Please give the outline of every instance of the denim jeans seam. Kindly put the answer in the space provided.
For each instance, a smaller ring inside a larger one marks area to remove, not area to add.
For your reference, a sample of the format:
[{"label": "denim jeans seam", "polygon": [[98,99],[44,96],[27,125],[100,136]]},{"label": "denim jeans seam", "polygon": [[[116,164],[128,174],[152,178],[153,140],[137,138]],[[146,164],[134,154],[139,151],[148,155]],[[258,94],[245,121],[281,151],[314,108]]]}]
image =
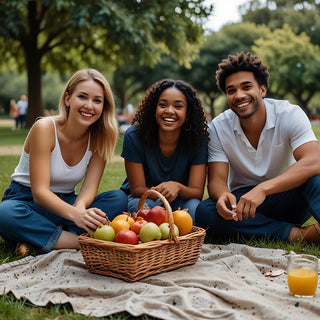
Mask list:
[{"label": "denim jeans seam", "polygon": [[46,244],[46,245],[41,248],[42,251],[47,252],[51,251],[53,247],[56,243],[60,236],[62,232],[62,226],[57,226],[56,230],[54,232],[50,237]]}]

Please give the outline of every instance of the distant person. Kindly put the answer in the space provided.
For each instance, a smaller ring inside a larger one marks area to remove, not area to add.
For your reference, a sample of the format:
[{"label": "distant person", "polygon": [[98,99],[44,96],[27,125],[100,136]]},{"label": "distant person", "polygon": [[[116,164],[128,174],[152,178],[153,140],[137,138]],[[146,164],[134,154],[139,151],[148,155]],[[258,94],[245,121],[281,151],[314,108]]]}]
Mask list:
[{"label": "distant person", "polygon": [[15,100],[13,99],[11,99],[10,102],[10,118],[14,120],[14,126],[12,127],[12,131],[13,130],[17,129],[18,125],[19,113],[19,109],[17,105]]},{"label": "distant person", "polygon": [[133,114],[134,112],[134,108],[132,104],[130,102],[127,106],[127,110],[129,114]]},{"label": "distant person", "polygon": [[320,228],[318,223],[305,227],[301,226],[312,216],[320,223],[320,156],[319,145],[308,118],[305,113],[299,106],[290,104],[288,101],[265,98],[268,86],[269,73],[267,68],[258,57],[243,52],[236,55],[230,55],[219,64],[216,74],[217,85],[226,96],[230,108],[213,119],[209,127],[210,137],[208,152],[208,190],[210,198],[203,201],[198,207],[195,220],[199,226],[210,229],[213,234],[219,237],[233,238],[242,237],[246,238],[257,237],[282,240],[320,242]]},{"label": "distant person", "polygon": [[28,106],[28,100],[26,95],[21,95],[20,99],[17,103],[17,106],[19,110],[18,122],[18,126],[22,129],[25,128],[26,117]]},{"label": "distant person", "polygon": [[[127,129],[125,133],[122,152],[121,156],[125,159],[125,166],[127,178],[121,187],[128,195],[128,210],[136,213],[139,200],[145,191],[152,189],[161,193],[169,202],[173,211],[179,208],[188,208],[194,222],[195,212],[203,195],[206,177],[207,163],[207,124],[203,108],[195,90],[187,83],[179,80],[165,79],[154,83],[146,92],[138,107],[132,122],[132,126]],[[151,208],[162,204],[160,199],[151,198],[146,199],[145,204]]]},{"label": "distant person", "polygon": [[[94,230],[101,224],[106,223],[107,217],[111,220],[117,215],[127,210],[127,196],[120,190],[111,190],[97,195],[99,184],[105,168],[106,162],[112,158],[117,140],[118,133],[113,96],[109,84],[103,75],[95,69],[83,69],[76,72],[69,80],[62,94],[59,105],[59,115],[55,116],[42,118],[35,122],[27,136],[19,163],[11,177],[12,181],[0,204],[0,235],[3,239],[18,243],[17,254],[25,255],[31,246],[39,249],[44,252],[61,248],[79,249],[78,235]],[[76,186],[83,180],[79,194],[75,194]]]}]

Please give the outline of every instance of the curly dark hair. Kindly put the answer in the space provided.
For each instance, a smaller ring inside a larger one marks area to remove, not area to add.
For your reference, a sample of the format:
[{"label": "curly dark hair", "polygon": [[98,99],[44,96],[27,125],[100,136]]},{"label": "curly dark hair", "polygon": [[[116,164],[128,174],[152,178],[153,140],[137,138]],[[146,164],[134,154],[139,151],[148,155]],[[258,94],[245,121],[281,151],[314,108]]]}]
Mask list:
[{"label": "curly dark hair", "polygon": [[159,144],[159,140],[158,125],[155,116],[157,106],[159,98],[163,91],[171,87],[175,87],[184,94],[187,102],[187,119],[181,129],[179,141],[182,145],[185,152],[196,152],[203,142],[205,136],[208,140],[207,122],[201,102],[195,89],[189,84],[181,80],[164,79],[155,83],[148,88],[142,100],[138,106],[137,111],[132,121],[132,125],[138,125],[138,132],[139,136],[148,147],[153,148]]},{"label": "curly dark hair", "polygon": [[263,65],[262,61],[256,56],[253,56],[250,52],[245,54],[243,51],[235,55],[229,55],[227,59],[222,60],[222,62],[218,65],[218,69],[216,73],[217,87],[224,93],[226,93],[226,89],[225,84],[226,78],[232,74],[241,71],[248,71],[252,72],[259,86],[264,85],[268,88],[269,74],[267,66]]}]

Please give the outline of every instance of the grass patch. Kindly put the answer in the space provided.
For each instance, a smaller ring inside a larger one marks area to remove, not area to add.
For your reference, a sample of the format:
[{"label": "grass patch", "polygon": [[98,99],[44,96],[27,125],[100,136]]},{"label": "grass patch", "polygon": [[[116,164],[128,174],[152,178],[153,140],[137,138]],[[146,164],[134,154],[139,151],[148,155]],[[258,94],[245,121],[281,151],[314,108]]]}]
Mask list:
[{"label": "grass patch", "polygon": [[11,127],[1,126],[0,127],[0,146],[10,146],[23,145],[26,137],[28,133],[28,129],[23,129],[11,130]]}]

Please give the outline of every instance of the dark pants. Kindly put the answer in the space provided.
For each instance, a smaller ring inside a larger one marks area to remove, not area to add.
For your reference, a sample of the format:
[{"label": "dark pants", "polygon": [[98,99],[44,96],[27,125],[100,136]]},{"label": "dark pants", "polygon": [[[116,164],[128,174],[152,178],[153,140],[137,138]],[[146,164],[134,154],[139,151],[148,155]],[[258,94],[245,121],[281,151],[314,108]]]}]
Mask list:
[{"label": "dark pants", "polygon": [[[262,204],[256,208],[255,218],[242,219],[242,221],[226,220],[221,217],[216,209],[216,202],[209,198],[201,202],[197,209],[196,216],[196,224],[201,227],[210,229],[208,231],[219,237],[234,238],[240,235],[247,238],[252,236],[261,237],[267,237],[274,239],[286,240],[293,226],[300,226],[308,220],[312,216],[320,223],[320,175],[312,178],[302,186],[291,190],[268,196]],[[239,198],[254,187],[242,188],[232,192],[236,197],[238,202]]]}]

